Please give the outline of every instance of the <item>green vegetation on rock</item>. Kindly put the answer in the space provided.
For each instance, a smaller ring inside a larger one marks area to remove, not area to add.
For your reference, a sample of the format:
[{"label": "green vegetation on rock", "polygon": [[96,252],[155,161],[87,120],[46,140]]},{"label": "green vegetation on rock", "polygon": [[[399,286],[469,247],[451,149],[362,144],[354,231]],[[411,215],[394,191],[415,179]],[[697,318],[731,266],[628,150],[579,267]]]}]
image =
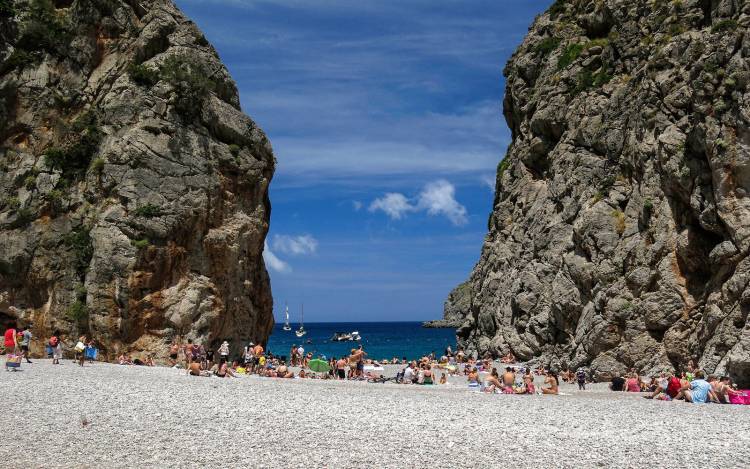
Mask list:
[{"label": "green vegetation on rock", "polygon": [[535,46],[535,51],[543,56],[547,56],[553,51],[557,49],[561,41],[559,38],[553,37],[547,37]]},{"label": "green vegetation on rock", "polygon": [[137,64],[131,63],[127,70],[129,77],[137,84],[146,87],[153,87],[159,80],[159,71],[142,64]]},{"label": "green vegetation on rock", "polygon": [[147,204],[137,208],[133,213],[137,216],[147,218],[152,218],[160,216],[162,212],[160,207],[152,204]]},{"label": "green vegetation on rock", "polygon": [[0,0],[0,18],[9,18],[14,16],[16,12],[12,0]]},{"label": "green vegetation on rock", "polygon": [[97,119],[93,113],[87,112],[76,119],[62,140],[68,142],[62,146],[48,148],[44,153],[45,163],[49,168],[61,170],[64,179],[73,181],[81,179],[90,165],[93,157],[97,151],[103,135],[97,125]]},{"label": "green vegetation on rock", "polygon": [[141,239],[137,240],[132,240],[131,243],[134,247],[140,250],[140,249],[144,249],[150,246],[150,243],[148,239]]},{"label": "green vegetation on rock", "polygon": [[160,77],[171,85],[176,92],[175,108],[179,114],[191,120],[199,116],[205,100],[211,91],[215,90],[217,84],[211,80],[199,64],[187,57],[175,56],[169,56],[160,67]]},{"label": "green vegetation on rock", "polygon": [[582,44],[574,43],[567,46],[560,57],[559,57],[557,65],[559,71],[565,68],[575,61],[580,55],[584,49],[584,47]]},{"label": "green vegetation on rock", "polygon": [[738,25],[737,21],[733,19],[724,19],[713,25],[711,29],[712,33],[724,32],[733,31],[737,29]]},{"label": "green vegetation on rock", "polygon": [[90,236],[90,229],[83,227],[79,227],[64,237],[64,242],[72,251],[74,256],[73,265],[79,278],[84,279],[87,272],[93,255],[93,247],[92,240]]}]

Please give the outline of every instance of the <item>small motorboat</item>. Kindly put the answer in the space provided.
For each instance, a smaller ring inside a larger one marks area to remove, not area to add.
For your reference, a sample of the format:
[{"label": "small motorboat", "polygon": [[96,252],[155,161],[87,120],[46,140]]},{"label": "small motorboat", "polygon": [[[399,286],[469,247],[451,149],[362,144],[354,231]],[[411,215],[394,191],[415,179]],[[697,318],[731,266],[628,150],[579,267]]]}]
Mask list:
[{"label": "small motorboat", "polygon": [[332,336],[331,341],[337,342],[346,341],[360,341],[361,337],[357,331],[350,332],[352,333],[337,332]]},{"label": "small motorboat", "polygon": [[337,342],[346,341],[351,341],[353,340],[351,334],[347,333],[339,332],[337,332],[332,336],[331,341]]}]

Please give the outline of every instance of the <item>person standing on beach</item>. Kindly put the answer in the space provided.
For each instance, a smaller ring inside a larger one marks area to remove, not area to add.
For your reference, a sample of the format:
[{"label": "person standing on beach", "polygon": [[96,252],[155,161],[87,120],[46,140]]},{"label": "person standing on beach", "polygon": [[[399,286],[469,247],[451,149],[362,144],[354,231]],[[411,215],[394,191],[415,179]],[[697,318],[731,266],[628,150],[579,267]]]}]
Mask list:
[{"label": "person standing on beach", "polygon": [[30,350],[30,345],[32,337],[32,333],[30,331],[28,327],[24,328],[23,329],[21,342],[20,344],[21,352],[25,359],[27,363],[32,363],[29,358]]},{"label": "person standing on beach", "polygon": [[218,350],[220,356],[220,360],[222,360],[225,362],[229,361],[228,360],[229,350],[229,344],[226,340],[222,342],[222,343]]},{"label": "person standing on beach", "polygon": [[18,353],[17,331],[14,326],[10,326],[5,332],[4,336],[4,340],[5,354],[10,355],[17,355]]},{"label": "person standing on beach", "polygon": [[292,344],[289,354],[290,354],[290,358],[289,356],[291,366],[296,366],[297,361],[296,359],[297,351],[296,344]]},{"label": "person standing on beach", "polygon": [[306,366],[305,357],[305,350],[302,344],[300,344],[297,349],[297,354],[298,364],[301,368]]},{"label": "person standing on beach", "polygon": [[363,350],[363,346],[359,345],[357,352],[357,377],[360,378],[364,375],[364,360],[367,353]]},{"label": "person standing on beach", "polygon": [[263,346],[259,343],[254,345],[253,352],[254,357],[253,364],[254,362],[253,369],[259,371],[261,367],[265,365],[264,350]]},{"label": "person standing on beach", "polygon": [[189,368],[193,358],[193,348],[192,339],[188,339],[187,344],[184,345],[183,352],[185,360],[185,369]]},{"label": "person standing on beach", "polygon": [[62,359],[62,342],[60,332],[56,330],[52,336],[50,337],[49,344],[52,348],[53,352],[53,364],[61,364],[60,360]]},{"label": "person standing on beach", "polygon": [[578,368],[577,372],[576,373],[576,377],[579,389],[580,390],[585,390],[586,378],[586,372],[582,369],[584,368]]},{"label": "person standing on beach", "polygon": [[78,361],[79,364],[82,368],[84,365],[85,355],[85,351],[87,339],[84,334],[83,336],[79,337],[78,341],[75,347],[75,357],[74,361]]},{"label": "person standing on beach", "polygon": [[336,361],[337,379],[342,380],[346,379],[346,367],[347,363],[343,356]]}]

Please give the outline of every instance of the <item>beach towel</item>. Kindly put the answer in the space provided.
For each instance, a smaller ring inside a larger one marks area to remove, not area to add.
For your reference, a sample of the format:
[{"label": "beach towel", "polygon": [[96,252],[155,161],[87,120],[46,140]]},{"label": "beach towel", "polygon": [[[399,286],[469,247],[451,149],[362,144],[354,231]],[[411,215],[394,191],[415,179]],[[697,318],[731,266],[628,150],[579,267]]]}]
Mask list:
[{"label": "beach towel", "polygon": [[364,371],[371,371],[369,372],[376,371],[384,371],[384,367],[378,367],[371,365],[365,365],[364,367]]},{"label": "beach towel", "polygon": [[750,390],[739,390],[737,391],[743,394],[739,395],[730,395],[729,400],[731,404],[750,405]]},{"label": "beach towel", "polygon": [[96,360],[98,355],[98,350],[94,347],[86,347],[85,352],[85,358],[92,360]]}]

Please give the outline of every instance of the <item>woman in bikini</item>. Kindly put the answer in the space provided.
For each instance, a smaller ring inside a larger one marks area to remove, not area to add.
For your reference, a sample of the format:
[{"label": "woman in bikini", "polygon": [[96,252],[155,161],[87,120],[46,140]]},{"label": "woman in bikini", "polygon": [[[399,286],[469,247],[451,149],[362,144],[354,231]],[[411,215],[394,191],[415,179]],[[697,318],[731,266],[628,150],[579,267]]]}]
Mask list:
[{"label": "woman in bikini", "polygon": [[490,393],[500,392],[503,388],[503,386],[499,379],[499,375],[496,368],[492,368],[491,374],[486,381],[486,386],[484,391]]},{"label": "woman in bikini", "polygon": [[559,382],[555,372],[549,371],[545,379],[545,383],[549,387],[542,387],[542,393],[545,394],[557,395],[559,391],[558,392]]}]

